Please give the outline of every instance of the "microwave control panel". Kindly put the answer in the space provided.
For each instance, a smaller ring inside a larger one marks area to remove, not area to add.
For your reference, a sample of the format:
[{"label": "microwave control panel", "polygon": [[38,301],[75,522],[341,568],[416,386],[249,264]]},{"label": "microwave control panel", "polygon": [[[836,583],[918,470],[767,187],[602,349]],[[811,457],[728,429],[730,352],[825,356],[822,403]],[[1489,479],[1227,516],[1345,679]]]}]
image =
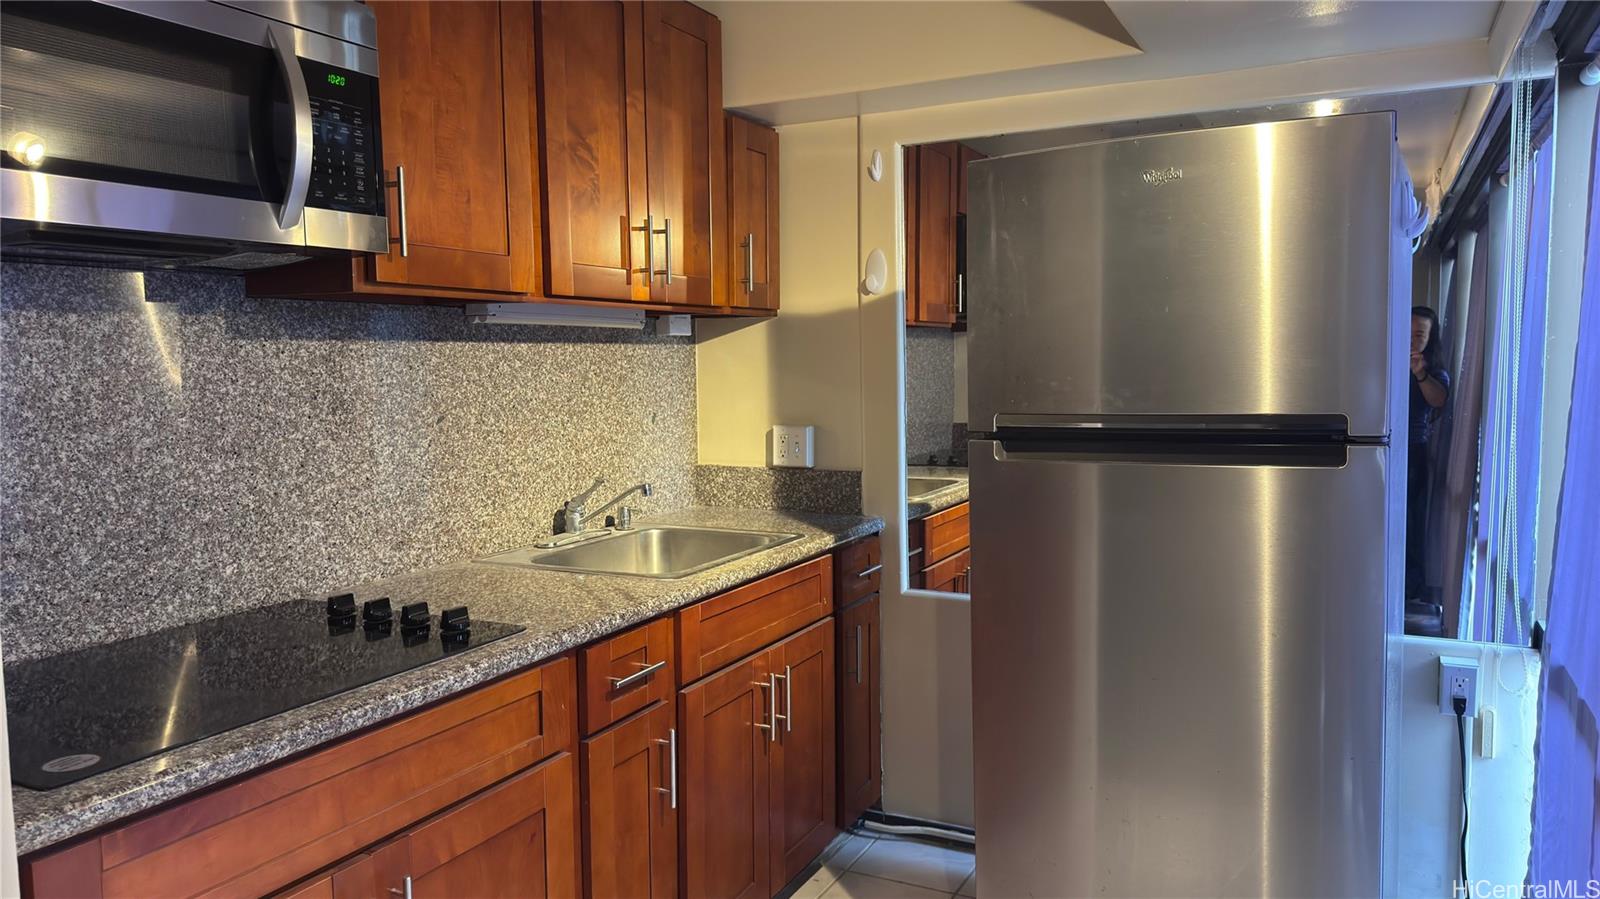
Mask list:
[{"label": "microwave control panel", "polygon": [[367,75],[301,58],[310,99],[314,139],[313,163],[307,205],[312,207],[381,215],[381,166],[379,153],[377,80]]}]

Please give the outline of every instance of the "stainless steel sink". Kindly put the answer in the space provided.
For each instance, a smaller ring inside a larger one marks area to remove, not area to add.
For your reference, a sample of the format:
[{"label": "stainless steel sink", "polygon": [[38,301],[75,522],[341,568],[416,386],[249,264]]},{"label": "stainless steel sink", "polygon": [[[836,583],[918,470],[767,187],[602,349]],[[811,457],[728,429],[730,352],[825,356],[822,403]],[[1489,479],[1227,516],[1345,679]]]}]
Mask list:
[{"label": "stainless steel sink", "polygon": [[909,500],[916,500],[929,495],[941,489],[960,483],[958,478],[907,477],[907,492]]},{"label": "stainless steel sink", "polygon": [[574,545],[545,550],[519,549],[479,560],[484,562],[586,573],[623,575],[665,579],[680,578],[800,538],[797,534],[667,525],[659,525],[595,536]]}]

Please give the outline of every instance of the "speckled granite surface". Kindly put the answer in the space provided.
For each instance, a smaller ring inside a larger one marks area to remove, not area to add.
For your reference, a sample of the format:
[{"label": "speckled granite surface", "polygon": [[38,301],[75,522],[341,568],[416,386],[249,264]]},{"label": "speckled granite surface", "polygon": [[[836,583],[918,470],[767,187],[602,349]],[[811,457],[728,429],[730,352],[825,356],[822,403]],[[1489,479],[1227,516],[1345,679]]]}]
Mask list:
[{"label": "speckled granite surface", "polygon": [[750,467],[715,465],[698,465],[694,475],[696,502],[702,505],[758,509],[802,511],[841,514],[858,514],[861,510],[861,472],[844,470]]},{"label": "speckled granite surface", "polygon": [[650,517],[649,521],[800,533],[803,538],[681,580],[582,575],[463,562],[359,585],[343,584],[361,600],[387,594],[397,604],[425,599],[438,607],[469,603],[474,618],[526,625],[526,631],[497,642],[46,793],[13,788],[18,851],[27,853],[137,813],[352,732],[824,552],[834,546],[881,530],[880,519],[727,509],[694,508]]},{"label": "speckled granite surface", "polygon": [[693,341],[613,330],[469,325],[455,308],[247,299],[239,278],[197,273],[150,273],[6,263],[0,266],[0,462],[0,626],[8,659],[36,657],[217,615],[525,545],[550,531],[555,508],[601,474],[619,489],[647,478],[657,487],[653,499],[634,501],[641,512],[692,506],[696,448],[695,363]]},{"label": "speckled granite surface", "polygon": [[908,502],[907,520],[914,520],[957,505],[969,500],[968,468],[933,466],[907,466],[907,477],[944,478],[958,479],[958,483],[940,489],[914,502]]},{"label": "speckled granite surface", "polygon": [[908,326],[905,330],[905,434],[906,458],[911,462],[925,461],[933,453],[942,463],[952,454],[951,427],[955,417],[955,364],[954,335],[948,329]]}]

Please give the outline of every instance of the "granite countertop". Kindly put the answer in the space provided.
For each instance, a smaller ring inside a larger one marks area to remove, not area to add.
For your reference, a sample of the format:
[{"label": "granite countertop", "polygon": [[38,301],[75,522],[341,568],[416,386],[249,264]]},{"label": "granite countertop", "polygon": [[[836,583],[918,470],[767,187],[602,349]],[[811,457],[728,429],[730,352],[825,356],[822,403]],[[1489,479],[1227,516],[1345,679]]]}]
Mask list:
[{"label": "granite countertop", "polygon": [[907,466],[907,477],[942,478],[958,479],[959,483],[942,488],[915,501],[907,502],[907,521],[919,519],[969,500],[968,469],[963,467],[927,466]]},{"label": "granite countertop", "polygon": [[583,574],[465,562],[349,587],[361,600],[388,595],[396,605],[423,600],[438,608],[467,604],[474,619],[523,625],[527,630],[504,639],[47,792],[13,787],[17,852],[28,853],[149,809],[364,728],[817,555],[882,528],[881,518],[714,508],[692,508],[643,519],[638,524],[680,524],[800,533],[799,539],[687,577],[672,580]]}]

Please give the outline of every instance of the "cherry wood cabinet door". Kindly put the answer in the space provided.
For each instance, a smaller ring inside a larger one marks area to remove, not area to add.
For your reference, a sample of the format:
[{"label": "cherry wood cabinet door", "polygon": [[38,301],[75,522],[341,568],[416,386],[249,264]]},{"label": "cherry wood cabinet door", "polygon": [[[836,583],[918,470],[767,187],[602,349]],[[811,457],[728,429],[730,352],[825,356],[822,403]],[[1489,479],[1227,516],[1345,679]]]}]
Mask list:
[{"label": "cherry wood cabinet door", "polygon": [[533,7],[523,2],[397,2],[372,2],[380,45],[382,152],[387,180],[404,167],[404,202],[393,188],[386,198],[392,236],[398,238],[403,217],[407,245],[394,238],[388,254],[371,256],[372,281],[396,285],[519,293],[537,292],[538,223],[534,116],[535,90]]},{"label": "cherry wood cabinet door", "polygon": [[779,139],[776,130],[730,114],[727,118],[728,156],[728,187],[730,218],[725,240],[721,242],[727,275],[723,281],[728,293],[727,306],[775,310],[779,307],[778,256]]},{"label": "cherry wood cabinet door", "polygon": [[686,2],[652,2],[643,4],[645,119],[647,146],[649,212],[660,235],[651,235],[659,274],[651,278],[650,297],[654,302],[687,305],[713,305],[718,294],[714,242],[728,225],[725,202],[726,142],[723,120],[720,22],[712,15]]},{"label": "cherry wood cabinet door", "polygon": [[697,899],[766,899],[770,896],[769,767],[774,747],[772,726],[776,709],[773,674],[773,653],[769,650],[734,664],[680,692],[680,805],[683,847],[681,862],[682,896]]},{"label": "cherry wood cabinet door", "polygon": [[575,763],[571,753],[563,753],[433,817],[372,853],[379,872],[380,895],[428,899],[469,896],[481,899],[562,899],[578,895],[578,864]]},{"label": "cherry wood cabinet door", "polygon": [[958,163],[959,149],[953,142],[918,146],[916,172],[916,208],[914,220],[908,214],[907,227],[915,226],[915,236],[908,235],[908,243],[915,241],[915,267],[908,267],[908,278],[915,278],[915,324],[949,325],[954,323],[956,310],[956,232]]},{"label": "cherry wood cabinet door", "polygon": [[677,745],[673,702],[661,702],[581,744],[583,778],[585,895],[597,899],[628,897],[632,899],[671,899],[677,892],[677,794],[673,753]]},{"label": "cherry wood cabinet door", "polygon": [[770,794],[772,869],[772,888],[776,890],[791,880],[828,846],[836,833],[836,750],[834,621],[830,617],[772,647],[773,670],[778,676],[779,733],[773,748]]},{"label": "cherry wood cabinet door", "polygon": [[964,215],[968,213],[967,181],[968,166],[971,161],[988,158],[985,154],[965,145],[957,145],[957,190],[956,194],[957,214]]},{"label": "cherry wood cabinet door", "polygon": [[638,2],[593,1],[538,3],[540,73],[541,77],[548,293],[553,296],[637,300],[650,300],[649,249],[659,249],[659,240],[645,232],[647,214],[643,6]]},{"label": "cherry wood cabinet door", "polygon": [[880,679],[879,662],[879,597],[875,594],[839,612],[836,642],[839,656],[838,713],[838,825],[850,828],[881,796],[881,730],[879,704]]}]

